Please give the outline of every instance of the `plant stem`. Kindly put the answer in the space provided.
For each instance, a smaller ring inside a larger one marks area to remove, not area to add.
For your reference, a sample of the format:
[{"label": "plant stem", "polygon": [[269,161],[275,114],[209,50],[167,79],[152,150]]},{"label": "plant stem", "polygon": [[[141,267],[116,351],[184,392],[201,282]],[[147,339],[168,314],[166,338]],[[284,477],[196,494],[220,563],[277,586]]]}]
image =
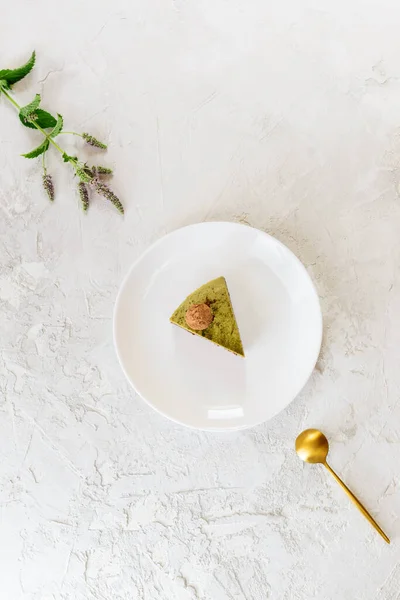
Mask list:
[{"label": "plant stem", "polygon": [[62,134],[66,134],[73,135],[81,137],[83,137],[82,134],[75,132],[65,131],[61,131],[59,135]]},{"label": "plant stem", "polygon": [[1,87],[1,91],[7,98],[17,109],[18,110],[22,109],[21,108],[18,104],[7,92],[3,87]]},{"label": "plant stem", "polygon": [[45,153],[43,153],[42,156],[42,163],[44,174],[45,175],[47,174],[47,170],[45,164]]},{"label": "plant stem", "polygon": [[[54,139],[49,136],[43,128],[38,125],[35,121],[31,121],[32,125],[43,134],[48,141],[63,155],[65,154],[64,150],[54,141]],[[5,96],[14,106],[19,112],[21,108],[11,95],[9,95],[7,91],[1,86],[0,90]],[[69,161],[76,165],[77,165],[77,162],[74,158]]]}]

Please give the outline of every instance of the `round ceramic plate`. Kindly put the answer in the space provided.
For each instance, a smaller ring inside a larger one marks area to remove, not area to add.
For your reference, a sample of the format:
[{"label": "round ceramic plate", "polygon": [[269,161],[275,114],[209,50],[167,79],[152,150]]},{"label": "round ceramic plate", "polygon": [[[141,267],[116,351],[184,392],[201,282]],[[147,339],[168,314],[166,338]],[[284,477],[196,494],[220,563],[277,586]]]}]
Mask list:
[{"label": "round ceramic plate", "polygon": [[[254,426],[274,416],[293,400],[308,380],[319,354],[322,334],[322,320],[318,296],[306,270],[289,249],[272,237],[249,226],[221,222],[192,225],[175,231],[156,242],[133,264],[121,287],[114,312],[114,338],[119,360],[128,379],[137,392],[155,409],[170,419],[190,427],[213,431],[234,430]],[[171,324],[169,318],[181,302],[198,287],[220,275],[226,278],[246,355],[245,359]]]}]

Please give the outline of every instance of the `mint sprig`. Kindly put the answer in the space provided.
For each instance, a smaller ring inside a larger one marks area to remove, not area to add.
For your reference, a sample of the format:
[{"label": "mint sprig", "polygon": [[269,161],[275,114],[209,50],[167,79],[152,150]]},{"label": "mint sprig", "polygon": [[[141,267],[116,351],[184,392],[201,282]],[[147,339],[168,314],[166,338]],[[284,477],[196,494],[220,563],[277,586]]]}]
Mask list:
[{"label": "mint sprig", "polygon": [[18,111],[19,119],[24,126],[36,130],[41,133],[44,138],[37,147],[22,156],[28,159],[32,159],[42,156],[42,165],[43,169],[42,180],[44,189],[49,199],[54,201],[54,186],[52,178],[47,172],[45,156],[51,146],[61,154],[64,162],[70,164],[79,180],[78,190],[83,210],[87,211],[89,204],[89,190],[96,192],[108,200],[123,214],[124,210],[120,201],[114,193],[101,179],[106,176],[112,175],[112,170],[106,167],[91,167],[77,157],[68,154],[54,139],[61,134],[69,134],[81,137],[88,145],[101,150],[107,149],[107,145],[100,141],[95,137],[86,132],[82,134],[72,131],[63,131],[64,121],[62,116],[58,113],[56,118],[50,113],[40,108],[41,96],[37,93],[34,99],[25,106],[21,107],[10,93],[11,87],[29,74],[35,63],[36,56],[34,51],[27,63],[16,69],[6,69],[0,70],[0,95],[6,98]]}]

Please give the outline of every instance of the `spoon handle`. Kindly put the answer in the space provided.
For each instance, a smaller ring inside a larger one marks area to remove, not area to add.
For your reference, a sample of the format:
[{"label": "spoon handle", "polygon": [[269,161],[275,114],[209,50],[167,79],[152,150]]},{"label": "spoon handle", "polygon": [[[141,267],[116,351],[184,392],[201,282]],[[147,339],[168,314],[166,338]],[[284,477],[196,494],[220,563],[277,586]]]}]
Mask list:
[{"label": "spoon handle", "polygon": [[357,507],[360,511],[376,530],[383,538],[390,545],[390,540],[366,509],[340,478],[325,461],[324,465],[334,478],[337,482],[343,489],[352,501]]}]

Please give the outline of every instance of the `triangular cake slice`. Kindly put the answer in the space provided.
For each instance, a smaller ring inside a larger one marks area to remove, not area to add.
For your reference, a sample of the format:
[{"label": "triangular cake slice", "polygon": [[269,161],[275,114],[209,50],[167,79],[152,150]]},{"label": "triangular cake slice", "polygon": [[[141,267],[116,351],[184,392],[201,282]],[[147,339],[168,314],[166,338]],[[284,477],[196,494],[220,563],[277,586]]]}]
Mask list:
[{"label": "triangular cake slice", "polygon": [[171,316],[170,322],[194,334],[207,339],[218,345],[223,347],[237,355],[245,356],[237,322],[234,313],[225,277],[219,277],[203,285],[187,297]]}]

